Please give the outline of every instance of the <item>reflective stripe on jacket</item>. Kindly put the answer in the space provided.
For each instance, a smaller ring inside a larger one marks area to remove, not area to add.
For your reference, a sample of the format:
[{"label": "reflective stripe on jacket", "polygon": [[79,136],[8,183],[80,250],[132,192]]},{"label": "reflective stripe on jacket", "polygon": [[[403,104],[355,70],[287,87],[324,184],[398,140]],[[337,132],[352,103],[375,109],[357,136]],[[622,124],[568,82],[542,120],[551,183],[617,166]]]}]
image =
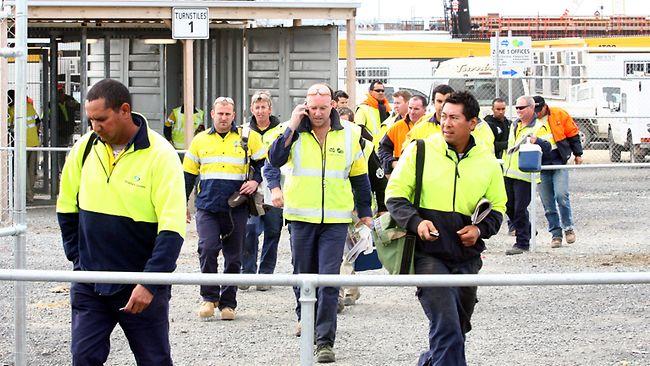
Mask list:
[{"label": "reflective stripe on jacket", "polygon": [[[186,230],[185,215],[186,211],[184,183],[181,165],[176,152],[162,136],[147,127],[145,118],[133,112],[133,120],[139,127],[138,132],[118,156],[114,158],[112,146],[98,138],[94,141],[86,160],[82,163],[83,154],[92,132],[85,134],[73,147],[65,162],[61,177],[61,188],[56,208],[62,233],[66,255],[79,269],[91,271],[133,271],[170,272],[174,270]],[[128,285],[110,284],[95,284],[96,293],[111,295]],[[155,286],[146,286],[150,290]]]},{"label": "reflective stripe on jacket", "polygon": [[[168,127],[172,127],[172,142],[175,148],[179,150],[185,149],[185,114],[181,111],[183,107],[176,107],[172,112],[168,119],[167,118],[166,124]],[[203,123],[204,117],[204,111],[199,109],[193,114],[194,124],[194,131]]]}]

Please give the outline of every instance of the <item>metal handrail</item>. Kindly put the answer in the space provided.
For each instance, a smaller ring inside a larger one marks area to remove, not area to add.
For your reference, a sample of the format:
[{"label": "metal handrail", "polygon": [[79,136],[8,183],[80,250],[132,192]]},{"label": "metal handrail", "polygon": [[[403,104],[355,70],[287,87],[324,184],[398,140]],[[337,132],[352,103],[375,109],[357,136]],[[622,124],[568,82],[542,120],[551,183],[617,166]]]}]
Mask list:
[{"label": "metal handrail", "polygon": [[216,274],[194,273],[155,273],[131,272],[76,271],[20,270],[0,269],[0,281],[26,281],[110,283],[135,284],[231,285],[247,285],[300,286],[301,317],[300,364],[304,366],[313,365],[314,315],[316,296],[316,287],[321,286],[417,286],[421,287],[504,286],[592,285],[621,284],[650,284],[650,272],[621,272],[521,274],[402,275],[398,276],[382,275],[332,275],[300,274],[296,275],[284,274]]}]

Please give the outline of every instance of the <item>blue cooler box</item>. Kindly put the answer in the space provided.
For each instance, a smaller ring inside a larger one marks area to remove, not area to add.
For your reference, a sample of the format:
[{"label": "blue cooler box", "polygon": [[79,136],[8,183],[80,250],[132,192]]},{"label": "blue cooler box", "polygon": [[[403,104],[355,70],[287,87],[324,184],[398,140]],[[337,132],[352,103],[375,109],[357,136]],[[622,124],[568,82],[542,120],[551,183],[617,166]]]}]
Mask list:
[{"label": "blue cooler box", "polygon": [[521,145],[519,152],[519,158],[518,162],[519,168],[522,172],[541,172],[541,165],[542,151],[540,145],[530,143],[526,143]]}]

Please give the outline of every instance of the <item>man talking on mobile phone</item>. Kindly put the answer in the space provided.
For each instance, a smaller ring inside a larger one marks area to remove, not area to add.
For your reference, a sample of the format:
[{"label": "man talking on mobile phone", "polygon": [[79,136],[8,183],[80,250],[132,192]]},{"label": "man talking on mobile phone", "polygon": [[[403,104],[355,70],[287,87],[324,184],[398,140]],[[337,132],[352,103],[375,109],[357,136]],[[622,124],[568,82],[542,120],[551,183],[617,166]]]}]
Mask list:
[{"label": "man talking on mobile phone", "polygon": [[[333,109],[332,89],[324,84],[315,84],[308,89],[306,103],[295,107],[284,133],[278,137],[269,149],[269,164],[277,169],[287,164],[291,167],[284,184],[284,218],[291,222],[291,238],[294,273],[339,274],[347,232],[355,207],[361,222],[371,227],[371,207],[370,184],[367,174],[367,166],[360,143],[361,135],[360,129],[349,122],[340,120],[338,112]],[[319,287],[317,293],[316,326],[316,361],[320,363],[335,362],[335,356],[333,348],[336,332],[337,306],[339,289],[334,287]],[[279,190],[279,182],[269,182],[270,189]],[[296,315],[300,316],[299,302]]]}]

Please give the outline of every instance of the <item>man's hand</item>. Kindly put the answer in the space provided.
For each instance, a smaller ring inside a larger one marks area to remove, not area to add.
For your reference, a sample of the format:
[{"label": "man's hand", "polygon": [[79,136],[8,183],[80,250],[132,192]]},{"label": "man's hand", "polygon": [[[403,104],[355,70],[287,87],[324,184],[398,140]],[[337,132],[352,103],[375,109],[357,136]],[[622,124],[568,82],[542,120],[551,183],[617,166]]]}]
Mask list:
[{"label": "man's hand", "polygon": [[190,208],[186,209],[186,223],[190,224],[189,223],[191,222],[191,218],[192,218],[191,214],[189,210],[189,209]]},{"label": "man's hand", "polygon": [[257,181],[253,180],[248,180],[240,187],[240,191],[239,191],[241,194],[248,195],[252,194],[256,191],[259,184]]},{"label": "man's hand", "polygon": [[368,227],[371,228],[372,228],[373,222],[371,217],[361,217],[359,220]]},{"label": "man's hand", "polygon": [[283,197],[283,193],[280,187],[276,187],[271,190],[271,197],[273,206],[278,208],[282,208],[284,203]]},{"label": "man's hand", "polygon": [[153,299],[153,294],[147,289],[143,286],[139,284],[135,286],[127,303],[121,310],[126,313],[133,314],[137,314],[142,312],[149,306]]},{"label": "man's hand", "polygon": [[398,161],[396,160],[392,162],[391,161],[391,165],[392,169],[395,169],[397,165]]},{"label": "man's hand", "polygon": [[427,220],[423,220],[418,226],[417,231],[418,236],[423,240],[430,241],[434,241],[438,239],[438,231],[431,221]]},{"label": "man's hand", "polygon": [[579,165],[583,163],[583,159],[582,156],[575,156],[574,159],[574,163],[577,165]]},{"label": "man's hand", "polygon": [[457,231],[463,245],[466,246],[471,246],[475,245],[478,239],[480,234],[478,227],[474,225],[468,225]]},{"label": "man's hand", "polygon": [[290,121],[289,122],[288,126],[292,131],[296,131],[296,130],[300,124],[304,116],[308,116],[307,107],[305,104],[300,104],[296,106],[292,112]]},{"label": "man's hand", "polygon": [[533,135],[530,135],[529,138],[530,143],[535,144],[537,141],[537,136]]}]

